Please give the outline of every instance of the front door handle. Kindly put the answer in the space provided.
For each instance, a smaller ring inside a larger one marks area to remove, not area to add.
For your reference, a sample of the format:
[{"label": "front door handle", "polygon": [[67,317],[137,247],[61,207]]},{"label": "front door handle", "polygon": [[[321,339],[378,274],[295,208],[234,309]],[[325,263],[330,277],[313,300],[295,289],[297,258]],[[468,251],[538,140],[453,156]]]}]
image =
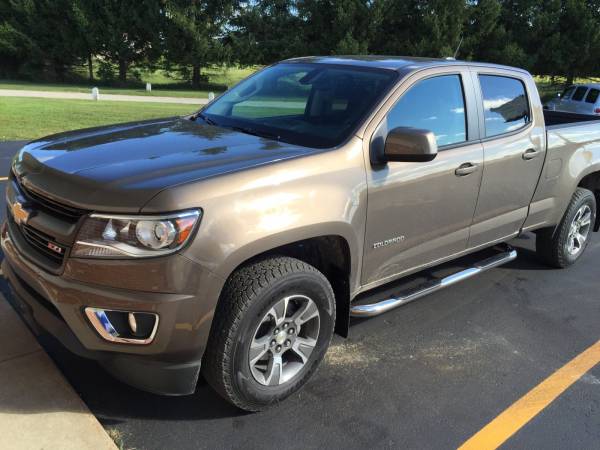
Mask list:
[{"label": "front door handle", "polygon": [[533,148],[530,148],[523,153],[522,158],[525,160],[529,160],[533,159],[537,157],[541,154],[541,151],[537,150]]},{"label": "front door handle", "polygon": [[477,171],[478,167],[478,165],[473,163],[468,162],[470,163],[465,163],[458,167],[455,171],[456,176],[466,176],[473,173],[473,172]]}]

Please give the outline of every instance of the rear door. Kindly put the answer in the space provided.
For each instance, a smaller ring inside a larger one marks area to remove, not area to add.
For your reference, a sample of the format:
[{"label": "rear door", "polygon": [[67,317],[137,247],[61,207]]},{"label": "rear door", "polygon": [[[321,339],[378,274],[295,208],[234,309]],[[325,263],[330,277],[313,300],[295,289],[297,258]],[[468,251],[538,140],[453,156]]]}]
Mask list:
[{"label": "rear door", "polygon": [[577,87],[575,86],[571,86],[566,89],[558,100],[556,104],[556,110],[561,111],[567,111],[569,110],[569,106],[571,103],[571,97],[572,95],[575,91]]},{"label": "rear door", "polygon": [[531,78],[518,72],[499,69],[491,72],[474,70],[473,75],[476,82],[479,104],[482,112],[480,125],[483,135],[484,163],[482,184],[469,239],[469,248],[476,248],[494,242],[503,241],[518,234],[528,214],[528,209],[540,176],[545,156],[545,132],[542,117],[542,109],[539,103],[532,105],[532,98],[529,94],[535,87]]},{"label": "rear door", "polygon": [[479,140],[477,107],[469,68],[452,67],[432,69],[415,74],[404,82],[369,126],[365,135],[365,152],[367,160],[376,147],[383,144],[388,131],[397,127],[410,127],[430,130],[435,134],[438,145],[438,156],[431,162],[389,162],[384,165],[373,165],[368,161],[367,179],[368,189],[367,221],[362,278],[363,285],[389,280],[404,273],[466,250],[469,229],[474,213],[481,180],[483,156],[482,146]]},{"label": "rear door", "polygon": [[585,107],[586,109],[586,104],[584,100],[588,92],[588,87],[584,86],[577,87],[572,96],[570,104],[569,111],[576,113],[582,114],[586,114]]}]

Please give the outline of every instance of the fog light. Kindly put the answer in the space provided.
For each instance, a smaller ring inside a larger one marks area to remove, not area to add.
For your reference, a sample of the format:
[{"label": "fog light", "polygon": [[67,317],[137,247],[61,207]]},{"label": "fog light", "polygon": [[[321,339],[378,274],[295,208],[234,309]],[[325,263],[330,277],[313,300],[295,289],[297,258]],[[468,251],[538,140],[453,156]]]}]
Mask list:
[{"label": "fog light", "polygon": [[135,335],[137,332],[137,321],[134,313],[130,312],[128,314],[128,321],[130,328],[131,332]]},{"label": "fog light", "polygon": [[158,326],[159,319],[157,314],[153,313],[111,310],[89,307],[85,307],[85,314],[94,328],[100,335],[104,339],[111,342],[120,343],[143,345],[151,343],[155,336]]}]

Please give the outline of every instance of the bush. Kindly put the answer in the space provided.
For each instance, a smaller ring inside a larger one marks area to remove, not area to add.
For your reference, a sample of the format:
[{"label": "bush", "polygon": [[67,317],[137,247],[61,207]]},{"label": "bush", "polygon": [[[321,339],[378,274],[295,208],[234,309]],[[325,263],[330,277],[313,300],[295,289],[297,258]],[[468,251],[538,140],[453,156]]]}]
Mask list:
[{"label": "bush", "polygon": [[104,82],[111,83],[116,79],[116,74],[113,65],[105,61],[99,61],[99,66],[97,72],[99,79]]}]

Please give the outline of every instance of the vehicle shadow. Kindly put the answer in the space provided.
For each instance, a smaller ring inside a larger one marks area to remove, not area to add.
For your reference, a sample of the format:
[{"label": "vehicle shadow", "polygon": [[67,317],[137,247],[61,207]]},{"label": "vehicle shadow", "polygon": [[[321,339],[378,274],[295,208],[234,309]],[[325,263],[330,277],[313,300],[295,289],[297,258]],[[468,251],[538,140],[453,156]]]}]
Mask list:
[{"label": "vehicle shadow", "polygon": [[227,403],[213,391],[201,376],[195,394],[186,396],[160,396],[135,389],[117,380],[105,371],[96,361],[85,359],[71,353],[50,335],[40,335],[38,339],[76,391],[84,400],[90,409],[104,425],[114,425],[122,419],[197,420],[242,416],[247,414]]},{"label": "vehicle shadow", "polygon": [[502,266],[508,269],[531,271],[546,270],[558,270],[545,264],[536,253],[535,250],[536,235],[533,233],[524,233],[524,234],[514,239],[510,243],[511,246],[516,249],[518,253],[518,257],[514,260]]},{"label": "vehicle shadow", "polygon": [[[38,341],[73,387],[101,422],[107,425],[118,423],[120,418],[175,420],[195,420],[242,416],[246,414],[225,401],[214,392],[201,376],[196,391],[193,395],[177,397],[173,396],[162,396],[140,391],[117,380],[109,374],[95,361],[80,357],[70,352],[57,340],[49,334],[44,333],[36,336]],[[27,408],[23,410],[23,405],[15,405],[14,413],[19,410],[25,413],[51,412],[50,406],[46,404],[41,405],[27,404]],[[2,279],[0,283],[0,292],[10,304],[12,293],[6,281]],[[2,410],[12,410],[10,405],[4,404]]]}]

